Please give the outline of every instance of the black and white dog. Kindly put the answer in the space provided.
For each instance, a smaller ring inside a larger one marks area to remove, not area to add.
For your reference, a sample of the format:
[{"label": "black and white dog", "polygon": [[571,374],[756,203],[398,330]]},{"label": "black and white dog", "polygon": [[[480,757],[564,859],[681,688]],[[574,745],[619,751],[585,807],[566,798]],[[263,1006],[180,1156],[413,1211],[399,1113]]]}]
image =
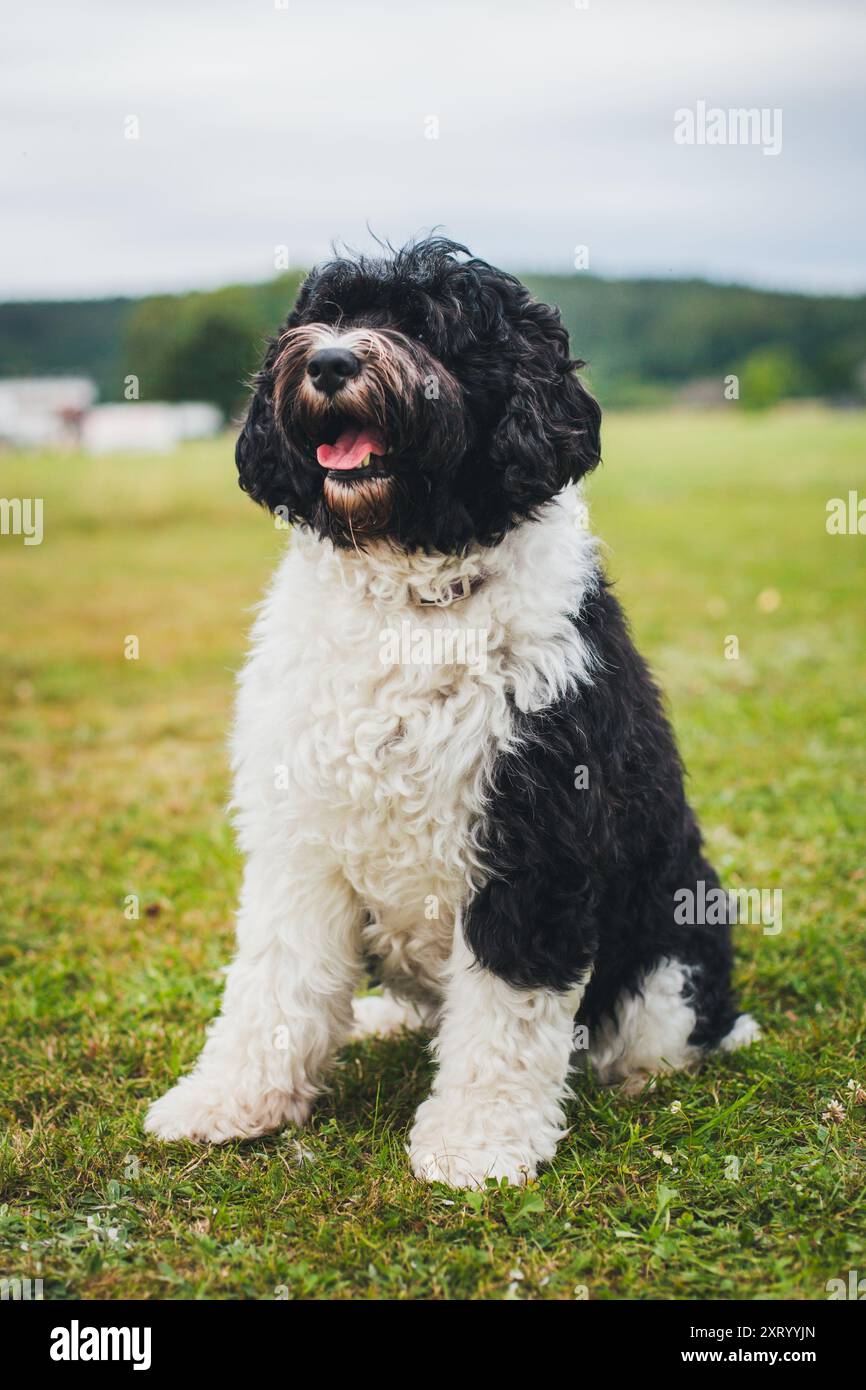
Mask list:
[{"label": "black and white dog", "polygon": [[[242,489],[295,527],[255,625],[251,653],[241,677],[233,742],[234,809],[245,866],[235,955],[220,1012],[194,1071],[151,1107],[146,1125],[161,1138],[221,1141],[306,1121],[336,1051],[348,1037],[418,1026],[435,1030],[438,1074],[408,1137],[411,1165],[418,1177],[466,1187],[491,1176],[520,1182],[555,1155],[578,1023],[599,1078],[641,1085],[647,1076],[750,1042],[758,1030],[732,999],[729,925],[678,925],[674,894],[719,886],[684,794],[682,765],[659,696],[602,574],[575,483],[599,462],[600,409],[580,382],[559,315],[515,280],[444,239],[431,239],[383,259],[338,259],[309,275],[284,328],[269,347],[236,451]],[[367,967],[386,991],[352,1001]]]}]

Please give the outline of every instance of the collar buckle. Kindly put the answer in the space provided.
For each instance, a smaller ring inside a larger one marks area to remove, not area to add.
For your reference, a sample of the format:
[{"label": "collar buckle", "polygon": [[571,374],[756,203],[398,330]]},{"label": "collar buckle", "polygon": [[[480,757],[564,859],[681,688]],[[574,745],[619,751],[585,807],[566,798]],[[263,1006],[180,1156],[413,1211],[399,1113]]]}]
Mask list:
[{"label": "collar buckle", "polygon": [[449,607],[454,603],[470,597],[478,590],[486,577],[482,572],[472,576],[464,575],[448,584],[435,598],[419,597],[420,605],[427,606]]}]

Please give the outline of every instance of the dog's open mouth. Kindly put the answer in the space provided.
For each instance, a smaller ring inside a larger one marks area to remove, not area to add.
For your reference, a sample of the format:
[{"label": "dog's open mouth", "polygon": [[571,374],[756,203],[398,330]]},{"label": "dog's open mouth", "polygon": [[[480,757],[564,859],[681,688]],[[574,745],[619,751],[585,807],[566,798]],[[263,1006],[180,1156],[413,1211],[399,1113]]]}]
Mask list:
[{"label": "dog's open mouth", "polygon": [[321,431],[324,437],[316,449],[317,462],[329,475],[347,481],[352,478],[382,476],[389,471],[384,463],[384,456],[388,453],[386,442],[376,426],[343,417],[328,422]]}]

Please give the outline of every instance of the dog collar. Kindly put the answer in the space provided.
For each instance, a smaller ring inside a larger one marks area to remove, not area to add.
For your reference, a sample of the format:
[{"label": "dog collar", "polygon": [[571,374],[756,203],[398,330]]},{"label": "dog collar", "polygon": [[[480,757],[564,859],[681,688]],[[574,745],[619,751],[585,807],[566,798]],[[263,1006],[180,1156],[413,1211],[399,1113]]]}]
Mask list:
[{"label": "dog collar", "polygon": [[420,604],[426,606],[433,606],[446,607],[469,597],[477,591],[483,583],[486,577],[482,572],[471,576],[465,575],[444,586],[435,597],[419,597]]}]

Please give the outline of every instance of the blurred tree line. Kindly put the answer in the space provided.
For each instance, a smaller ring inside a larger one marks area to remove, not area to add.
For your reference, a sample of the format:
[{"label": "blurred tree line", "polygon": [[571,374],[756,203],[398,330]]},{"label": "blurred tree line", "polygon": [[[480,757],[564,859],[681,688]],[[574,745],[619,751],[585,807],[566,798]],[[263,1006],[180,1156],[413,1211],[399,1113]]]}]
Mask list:
[{"label": "blurred tree line", "polygon": [[[743,408],[761,409],[783,398],[809,396],[866,402],[866,297],[820,296],[771,292],[699,281],[607,280],[578,275],[526,277],[533,293],[558,305],[571,335],[573,353],[588,360],[591,386],[606,407],[651,404],[675,397],[690,383],[701,384],[703,401],[724,400],[725,380],[734,374]],[[266,337],[285,318],[302,276],[296,271],[263,284],[140,299],[0,305],[0,375],[80,373],[95,377],[103,399],[122,399],[124,379],[132,373],[139,378],[142,400],[212,400],[230,417],[241,409]]]},{"label": "blurred tree line", "polygon": [[690,281],[632,280],[610,281],[579,277],[532,277],[527,281],[538,296],[558,304],[571,334],[573,354],[589,360],[591,384],[605,405],[629,405],[673,395],[688,382],[706,381],[708,399],[724,400],[724,378],[735,374],[739,380],[739,398],[745,407],[761,408],[785,397],[866,398],[861,372],[866,359],[866,297],[812,296]]},{"label": "blurred tree line", "polygon": [[229,419],[241,410],[248,393],[249,379],[259,365],[266,336],[285,316],[295,296],[302,277],[298,272],[258,286],[236,286],[211,292],[172,296],[154,296],[135,304],[125,330],[124,353],[132,371],[139,376],[143,397],[165,400],[204,400],[214,402]]}]

